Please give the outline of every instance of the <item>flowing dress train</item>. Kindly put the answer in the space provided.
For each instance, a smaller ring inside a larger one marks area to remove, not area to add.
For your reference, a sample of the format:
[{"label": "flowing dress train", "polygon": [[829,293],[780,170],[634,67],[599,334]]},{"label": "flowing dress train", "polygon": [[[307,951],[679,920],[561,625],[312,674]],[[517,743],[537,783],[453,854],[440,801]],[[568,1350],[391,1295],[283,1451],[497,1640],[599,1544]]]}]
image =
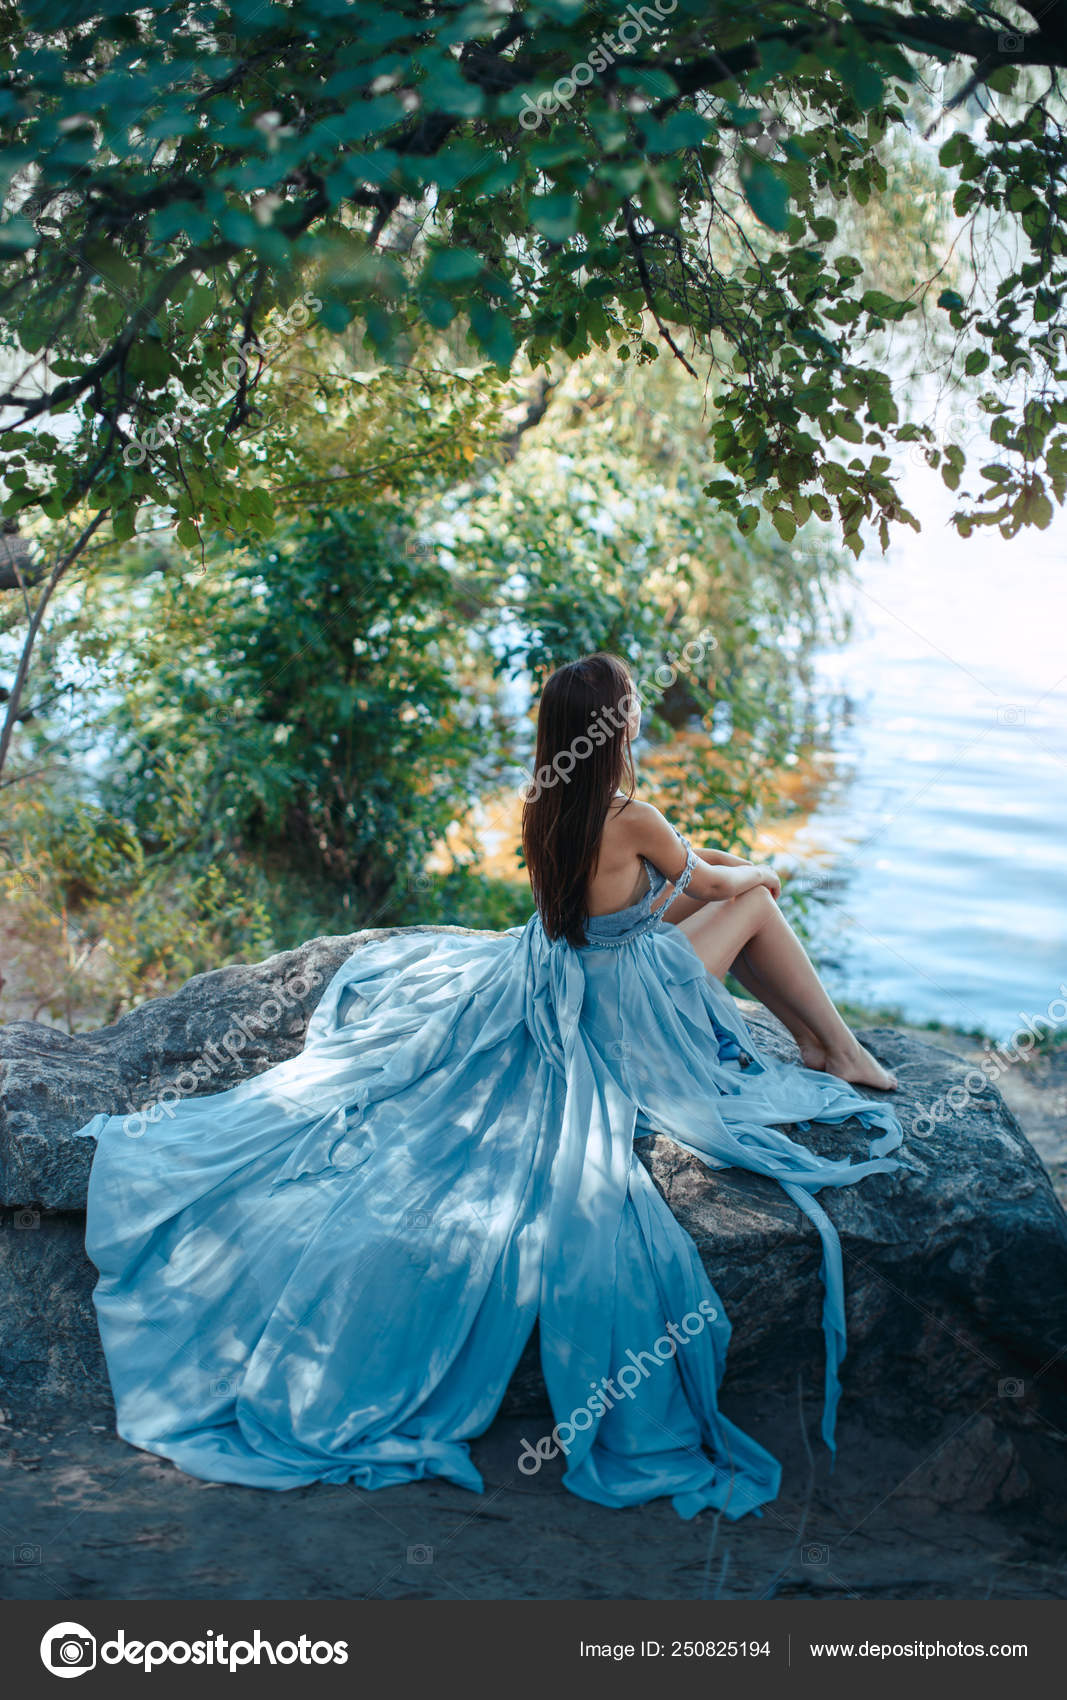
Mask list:
[{"label": "flowing dress train", "polygon": [[[321,1480],[375,1488],[435,1475],[480,1491],[468,1443],[490,1425],[536,1321],[554,1427],[533,1425],[516,1465],[527,1474],[559,1451],[571,1492],[612,1507],[668,1495],[683,1518],[710,1506],[735,1519],[776,1497],[779,1462],[717,1409],[730,1326],[695,1248],[633,1150],[635,1134],[662,1132],[713,1167],[733,1166],[773,1177],[813,1222],[822,1239],[826,1354],[823,1435],[831,1449],[845,1331],[840,1244],[815,1192],[899,1168],[900,1125],[892,1110],[838,1079],[762,1056],[731,997],[655,905],[667,882],[649,867],[649,892],[628,910],[589,919],[584,948],[548,939],[539,919],[497,935],[411,930],[360,946],[334,974],[313,1014],[301,1053],[219,1094],[186,1098],[146,1117],[96,1115],[79,1133],[97,1141],[89,1185],[86,1249],[100,1272],[94,1296],[122,1437],[201,1478],[282,1490]],[[781,1130],[783,1124],[854,1119],[878,1133],[862,1161],[823,1159]]]}]

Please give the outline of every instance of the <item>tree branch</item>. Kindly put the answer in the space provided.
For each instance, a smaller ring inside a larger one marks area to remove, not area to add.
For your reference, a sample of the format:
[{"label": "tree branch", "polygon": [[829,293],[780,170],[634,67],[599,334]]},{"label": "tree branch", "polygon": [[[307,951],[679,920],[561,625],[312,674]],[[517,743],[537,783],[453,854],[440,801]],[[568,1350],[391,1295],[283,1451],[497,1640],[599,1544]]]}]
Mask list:
[{"label": "tree branch", "polygon": [[637,230],[630,201],[623,201],[623,212],[626,229],[634,255],[646,302],[662,338],[688,373],[695,378],[699,375],[678,346],[655,305],[652,282],[644,256],[641,239]]},{"label": "tree branch", "polygon": [[0,776],[3,771],[15,727],[20,717],[20,704],[28,675],[31,656],[47,605],[54,591],[69,568],[82,552],[99,526],[108,515],[109,509],[101,509],[83,530],[67,554],[62,555],[53,567],[29,622],[26,639],[7,701],[7,710],[0,736]]}]

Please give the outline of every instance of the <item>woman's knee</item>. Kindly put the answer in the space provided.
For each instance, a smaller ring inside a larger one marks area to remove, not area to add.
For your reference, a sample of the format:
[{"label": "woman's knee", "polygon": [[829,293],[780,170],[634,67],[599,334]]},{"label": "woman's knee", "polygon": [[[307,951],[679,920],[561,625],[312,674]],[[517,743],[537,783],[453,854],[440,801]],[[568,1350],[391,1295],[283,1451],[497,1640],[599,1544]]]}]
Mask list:
[{"label": "woman's knee", "polygon": [[757,931],[778,912],[777,904],[768,887],[762,885],[749,890],[733,901],[741,905],[746,917],[751,918],[752,931]]},{"label": "woman's knee", "polygon": [[776,902],[769,889],[765,884],[750,889],[737,900],[757,912],[769,914],[777,908]]}]

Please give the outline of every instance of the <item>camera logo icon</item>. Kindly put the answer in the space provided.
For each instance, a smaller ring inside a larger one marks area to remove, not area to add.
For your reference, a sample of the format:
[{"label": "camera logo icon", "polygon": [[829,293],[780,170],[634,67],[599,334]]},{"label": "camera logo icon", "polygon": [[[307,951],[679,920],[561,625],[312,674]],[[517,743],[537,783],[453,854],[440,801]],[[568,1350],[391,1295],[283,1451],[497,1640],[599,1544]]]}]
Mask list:
[{"label": "camera logo icon", "polygon": [[45,1633],[41,1643],[41,1658],[46,1668],[59,1677],[68,1678],[79,1676],[96,1666],[96,1638],[82,1625],[72,1622],[65,1622],[54,1626]]}]

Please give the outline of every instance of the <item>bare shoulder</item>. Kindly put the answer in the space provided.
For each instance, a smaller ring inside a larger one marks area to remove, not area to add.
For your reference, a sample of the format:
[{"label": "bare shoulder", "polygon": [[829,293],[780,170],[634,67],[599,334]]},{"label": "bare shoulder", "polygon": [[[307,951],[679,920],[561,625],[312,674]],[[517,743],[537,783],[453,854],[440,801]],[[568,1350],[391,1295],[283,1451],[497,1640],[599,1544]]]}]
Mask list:
[{"label": "bare shoulder", "polygon": [[614,798],[609,811],[608,821],[614,826],[614,836],[624,842],[634,842],[645,837],[650,829],[654,830],[658,826],[666,826],[665,817],[651,804],[635,798],[627,800]]},{"label": "bare shoulder", "polygon": [[679,863],[684,857],[678,836],[660,811],[652,805],[636,798],[628,800],[619,798],[612,801],[602,837],[597,861],[600,872],[609,882],[609,891],[601,893],[606,906],[616,906],[627,899],[610,887],[610,881],[618,877],[620,893],[624,876],[632,892],[639,880],[642,860],[657,868],[669,879],[677,879]]},{"label": "bare shoulder", "polygon": [[610,802],[599,846],[598,862],[601,868],[607,866],[619,869],[629,861],[638,866],[637,859],[640,853],[641,824],[649,810],[649,806],[637,800],[615,797]]},{"label": "bare shoulder", "polygon": [[677,858],[678,836],[661,812],[652,804],[635,799],[625,803],[613,804],[606,832],[614,849],[619,852],[644,856],[666,872],[665,863],[672,866]]}]

